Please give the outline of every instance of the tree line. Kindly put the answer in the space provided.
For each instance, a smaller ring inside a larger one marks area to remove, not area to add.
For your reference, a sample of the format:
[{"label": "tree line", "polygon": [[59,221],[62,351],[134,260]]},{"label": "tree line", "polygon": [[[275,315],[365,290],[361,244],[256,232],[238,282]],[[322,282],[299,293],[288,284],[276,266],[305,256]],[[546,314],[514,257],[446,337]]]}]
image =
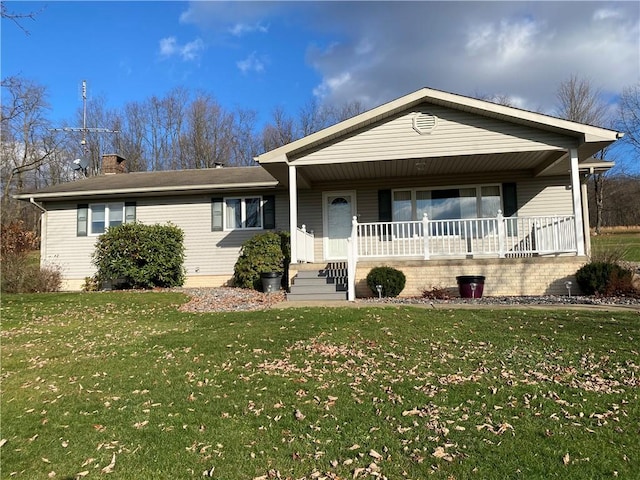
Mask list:
[{"label": "tree line", "polygon": [[23,215],[25,210],[11,198],[11,194],[27,188],[40,188],[72,180],[79,174],[72,167],[74,159],[83,158],[88,162],[86,174],[90,176],[100,173],[102,154],[114,152],[126,158],[128,171],[148,171],[211,168],[218,165],[247,166],[255,164],[253,158],[260,153],[276,148],[362,112],[362,104],[354,101],[335,108],[312,100],[302,107],[296,116],[286,113],[283,108],[274,108],[269,120],[260,128],[256,110],[238,108],[230,110],[221,105],[212,94],[202,91],[193,92],[181,87],[172,90],[162,97],[154,96],[142,101],[129,102],[122,109],[108,109],[104,97],[93,98],[86,105],[86,128],[83,132],[85,110],[80,107],[74,120],[58,125],[49,120],[50,107],[45,86],[21,77],[9,77],[2,80],[3,96],[2,113],[0,182],[2,186],[3,221]]}]

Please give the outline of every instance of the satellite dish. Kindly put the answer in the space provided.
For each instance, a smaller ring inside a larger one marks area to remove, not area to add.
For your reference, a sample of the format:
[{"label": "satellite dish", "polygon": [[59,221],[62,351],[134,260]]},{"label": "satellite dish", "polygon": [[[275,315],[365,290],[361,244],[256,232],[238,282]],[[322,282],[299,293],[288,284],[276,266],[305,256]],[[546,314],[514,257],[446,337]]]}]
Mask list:
[{"label": "satellite dish", "polygon": [[89,164],[88,160],[84,158],[77,158],[79,159],[75,159],[72,163],[72,168],[75,170],[83,170],[87,168]]},{"label": "satellite dish", "polygon": [[88,160],[84,158],[78,158],[71,162],[71,166],[74,171],[81,171],[86,177],[87,173],[87,168],[89,164],[89,160]]}]

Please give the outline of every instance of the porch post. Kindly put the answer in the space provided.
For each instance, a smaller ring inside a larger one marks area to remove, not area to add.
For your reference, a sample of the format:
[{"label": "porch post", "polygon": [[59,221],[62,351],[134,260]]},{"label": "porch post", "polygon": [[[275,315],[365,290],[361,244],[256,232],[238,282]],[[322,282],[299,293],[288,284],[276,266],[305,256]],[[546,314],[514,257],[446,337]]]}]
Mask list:
[{"label": "porch post", "polygon": [[298,224],[297,215],[297,176],[296,167],[292,165],[289,165],[289,201],[290,223],[290,247],[291,263],[298,263],[297,248],[297,222]]},{"label": "porch post", "polygon": [[498,241],[498,248],[499,258],[506,258],[506,233],[504,217],[501,210],[498,210],[496,219],[497,223]]},{"label": "porch post", "polygon": [[578,164],[578,153],[577,148],[570,148],[569,152],[571,164],[571,184],[573,203],[573,210],[575,225],[576,244],[577,250],[577,255],[582,256],[585,254],[584,225],[582,214],[581,189]]},{"label": "porch post", "polygon": [[429,243],[429,221],[427,212],[424,212],[422,221],[423,233],[424,260],[430,260]]},{"label": "porch post", "polygon": [[357,217],[353,215],[352,222],[352,228],[350,237],[347,240],[347,283],[348,281],[347,290],[347,297],[348,301],[355,301],[355,281],[357,264],[358,248],[357,243],[358,241],[357,236],[358,226]]},{"label": "porch post", "polygon": [[587,201],[588,195],[586,179],[583,181],[581,181],[581,194],[583,219],[584,223],[585,247],[585,254],[590,257],[591,254],[590,226],[590,220],[588,206]]}]

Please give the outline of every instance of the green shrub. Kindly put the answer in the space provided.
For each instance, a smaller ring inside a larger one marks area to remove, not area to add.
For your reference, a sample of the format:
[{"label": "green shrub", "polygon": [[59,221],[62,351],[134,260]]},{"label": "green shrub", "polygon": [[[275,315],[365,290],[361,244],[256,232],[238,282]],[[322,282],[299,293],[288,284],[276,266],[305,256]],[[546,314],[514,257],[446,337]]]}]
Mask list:
[{"label": "green shrub", "polygon": [[184,281],[184,256],[183,233],[181,229],[173,225],[146,225],[139,223],[127,223],[110,228],[98,238],[92,259],[98,270],[96,275],[98,283],[109,282],[119,288],[144,288],[181,286]]},{"label": "green shrub", "polygon": [[264,232],[256,235],[242,244],[241,253],[234,267],[234,282],[236,286],[261,290],[261,283],[260,274],[267,272],[278,272],[283,274],[283,285],[286,286],[288,282],[286,276],[287,269],[290,259],[290,236],[288,232]]},{"label": "green shrub", "polygon": [[405,287],[406,278],[403,272],[391,267],[374,267],[369,273],[366,278],[367,284],[376,297],[378,293],[376,286],[378,285],[382,285],[382,295],[385,297],[397,297]]},{"label": "green shrub", "polygon": [[583,293],[590,295],[594,294],[607,296],[616,295],[623,295],[635,293],[632,283],[633,273],[632,271],[612,262],[595,262],[587,263],[576,272],[576,280]]}]

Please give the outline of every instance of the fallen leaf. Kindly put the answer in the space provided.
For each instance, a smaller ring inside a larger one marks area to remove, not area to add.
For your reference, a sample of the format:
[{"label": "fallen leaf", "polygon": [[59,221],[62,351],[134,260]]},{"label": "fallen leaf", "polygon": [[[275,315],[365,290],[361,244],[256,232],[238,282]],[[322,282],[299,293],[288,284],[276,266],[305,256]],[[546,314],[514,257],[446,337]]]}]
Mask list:
[{"label": "fallen leaf", "polygon": [[8,440],[6,439],[1,439],[0,442],[0,448],[6,444]]},{"label": "fallen leaf", "polygon": [[88,471],[84,471],[80,472],[75,475],[75,479],[79,479],[87,476],[90,472]]},{"label": "fallen leaf", "polygon": [[108,465],[101,470],[101,472],[106,474],[111,473],[112,473],[115,466],[116,460],[116,455],[117,454],[113,453],[112,459],[109,465]]},{"label": "fallen leaf", "polygon": [[372,449],[371,451],[370,449],[369,455],[373,458],[377,460],[379,460],[383,458],[379,453]]},{"label": "fallen leaf", "polygon": [[566,453],[563,457],[563,463],[564,465],[568,465],[570,462],[570,458],[569,453]]}]

